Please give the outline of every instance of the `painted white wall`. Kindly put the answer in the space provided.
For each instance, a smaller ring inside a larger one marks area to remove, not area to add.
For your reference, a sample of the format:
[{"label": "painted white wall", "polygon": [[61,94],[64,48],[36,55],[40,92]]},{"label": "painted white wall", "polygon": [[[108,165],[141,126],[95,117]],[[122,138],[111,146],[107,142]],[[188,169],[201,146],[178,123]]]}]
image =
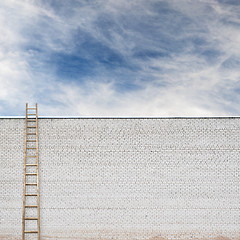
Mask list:
[{"label": "painted white wall", "polygon": [[[136,119],[39,119],[39,140],[41,229],[42,239],[122,239],[161,239],[160,236],[169,239],[210,239],[220,236],[225,236],[231,239],[238,239],[240,232],[240,118]],[[24,147],[24,119],[0,119],[0,239],[21,239]]]}]

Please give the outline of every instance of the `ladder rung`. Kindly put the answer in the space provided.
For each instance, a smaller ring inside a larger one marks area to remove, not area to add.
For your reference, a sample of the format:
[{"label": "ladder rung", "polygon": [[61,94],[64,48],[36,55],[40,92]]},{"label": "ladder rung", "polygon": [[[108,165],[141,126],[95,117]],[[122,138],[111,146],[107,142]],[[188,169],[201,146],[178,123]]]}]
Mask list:
[{"label": "ladder rung", "polygon": [[37,183],[26,183],[26,185],[38,186],[37,185]]},{"label": "ladder rung", "polygon": [[37,233],[39,232],[34,230],[30,230],[28,231],[24,231],[24,233]]},{"label": "ladder rung", "polygon": [[34,158],[38,156],[25,156],[29,158]]},{"label": "ladder rung", "polygon": [[36,142],[36,140],[27,140],[27,142]]},{"label": "ladder rung", "polygon": [[27,133],[27,135],[36,135],[36,133]]},{"label": "ladder rung", "polygon": [[30,119],[26,120],[29,122],[36,122],[36,119]]},{"label": "ladder rung", "polygon": [[27,126],[27,128],[36,128],[36,126]]},{"label": "ladder rung", "polygon": [[36,115],[36,113],[32,113],[34,114],[26,114],[29,115]]},{"label": "ladder rung", "polygon": [[37,166],[37,164],[26,164],[26,166]]},{"label": "ladder rung", "polygon": [[37,149],[35,148],[25,148],[28,149]]},{"label": "ladder rung", "polygon": [[37,173],[26,173],[26,175],[37,175]]},{"label": "ladder rung", "polygon": [[32,107],[26,109],[30,110],[36,110],[36,108],[30,108]]},{"label": "ladder rung", "polygon": [[25,220],[38,220],[38,218],[30,217],[26,217]]},{"label": "ladder rung", "polygon": [[26,205],[25,208],[37,208],[39,206],[35,205]]},{"label": "ladder rung", "polygon": [[37,194],[25,194],[25,196],[37,196]]}]

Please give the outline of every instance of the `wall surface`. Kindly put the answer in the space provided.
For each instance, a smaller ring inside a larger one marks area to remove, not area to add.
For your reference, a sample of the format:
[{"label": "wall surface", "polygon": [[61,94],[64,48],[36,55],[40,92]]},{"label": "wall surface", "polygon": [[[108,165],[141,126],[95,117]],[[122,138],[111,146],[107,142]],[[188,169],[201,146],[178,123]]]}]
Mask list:
[{"label": "wall surface", "polygon": [[[51,239],[108,240],[112,239],[121,240],[138,240],[146,239],[150,240],[177,239],[240,239],[240,118],[197,118],[119,119],[39,119],[40,198],[41,230],[41,239]],[[24,148],[24,119],[0,119],[0,239],[21,239],[22,215]]]}]

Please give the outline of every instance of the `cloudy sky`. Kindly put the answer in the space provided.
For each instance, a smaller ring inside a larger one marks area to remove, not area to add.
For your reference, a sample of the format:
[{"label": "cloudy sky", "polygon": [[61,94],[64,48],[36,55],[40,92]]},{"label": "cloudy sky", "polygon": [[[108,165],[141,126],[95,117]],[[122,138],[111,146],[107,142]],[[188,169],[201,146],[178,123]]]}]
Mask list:
[{"label": "cloudy sky", "polygon": [[49,0],[0,0],[0,116],[10,116],[25,115],[25,102],[39,103],[39,116],[131,116],[240,116],[240,0],[234,0]]}]

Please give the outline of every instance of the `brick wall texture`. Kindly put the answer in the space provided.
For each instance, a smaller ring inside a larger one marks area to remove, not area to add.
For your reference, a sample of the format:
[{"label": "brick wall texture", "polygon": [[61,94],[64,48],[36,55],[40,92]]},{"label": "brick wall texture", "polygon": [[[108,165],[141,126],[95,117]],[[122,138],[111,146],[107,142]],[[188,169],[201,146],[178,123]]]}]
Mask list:
[{"label": "brick wall texture", "polygon": [[[39,138],[41,239],[51,240],[55,239],[104,240],[128,240],[213,239],[217,240],[240,239],[240,118],[175,118],[137,119],[71,118],[67,119],[39,118]],[[23,177],[24,159],[24,119],[0,119],[0,239],[21,239],[22,221]]]}]

